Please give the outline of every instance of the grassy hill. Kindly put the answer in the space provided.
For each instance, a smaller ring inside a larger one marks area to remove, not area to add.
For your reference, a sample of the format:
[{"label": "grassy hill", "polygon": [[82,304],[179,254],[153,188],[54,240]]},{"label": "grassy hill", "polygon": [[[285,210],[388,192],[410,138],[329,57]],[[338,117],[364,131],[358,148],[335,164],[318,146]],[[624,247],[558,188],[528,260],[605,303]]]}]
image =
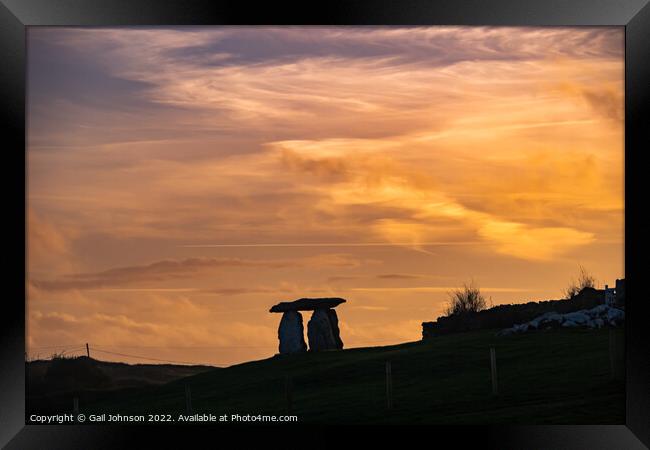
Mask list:
[{"label": "grassy hill", "polygon": [[[449,335],[425,341],[399,345],[274,357],[205,372],[160,386],[116,392],[109,398],[80,405],[81,411],[87,413],[109,412],[127,414],[169,413],[175,415],[186,412],[185,385],[191,386],[193,413],[234,414],[286,414],[285,378],[290,376],[292,388],[292,412],[304,423],[500,423],[605,424],[624,423],[624,383],[620,375],[623,355],[623,329],[615,329],[619,375],[616,381],[611,379],[609,352],[609,330],[560,329],[507,337],[496,337],[493,330]],[[491,395],[489,347],[496,347],[499,395]],[[385,362],[391,360],[394,405],[391,411],[386,409]]]},{"label": "grassy hill", "polygon": [[76,396],[86,401],[94,401],[112,396],[115,391],[123,392],[133,389],[140,389],[147,386],[160,385],[171,381],[214,369],[210,366],[196,366],[165,364],[129,364],[117,362],[108,362],[82,356],[80,357],[59,357],[48,360],[38,360],[26,362],[26,406],[27,412],[49,413],[66,412],[72,404],[72,398]]}]

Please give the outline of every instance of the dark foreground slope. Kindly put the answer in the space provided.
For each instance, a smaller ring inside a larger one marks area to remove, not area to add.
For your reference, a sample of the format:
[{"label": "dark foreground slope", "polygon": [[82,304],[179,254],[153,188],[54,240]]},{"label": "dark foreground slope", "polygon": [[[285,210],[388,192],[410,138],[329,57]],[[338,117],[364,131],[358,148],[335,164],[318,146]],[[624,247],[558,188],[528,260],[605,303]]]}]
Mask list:
[{"label": "dark foreground slope", "polygon": [[[178,414],[186,413],[185,386],[190,385],[193,413],[282,415],[287,413],[286,376],[291,378],[292,412],[304,423],[506,423],[603,424],[624,423],[624,386],[620,372],[616,381],[611,379],[609,343],[609,330],[571,330],[548,331],[508,337],[494,337],[494,330],[451,335],[425,341],[399,345],[277,357],[206,372],[157,387],[117,393],[108,400],[83,405],[79,408],[86,413],[157,414],[170,413],[175,420]],[[496,348],[499,395],[491,395],[489,349],[492,345]],[[394,405],[390,412],[386,407],[386,361],[391,361]],[[615,332],[619,372],[622,368],[623,332],[618,328]]]},{"label": "dark foreground slope", "polygon": [[79,357],[60,357],[49,360],[38,360],[26,362],[26,413],[53,414],[71,408],[74,396],[85,402],[110,397],[115,390],[124,393],[125,389],[140,389],[147,386],[159,385],[214,369],[210,366],[196,366],[165,364],[131,364],[103,361],[83,356]]}]

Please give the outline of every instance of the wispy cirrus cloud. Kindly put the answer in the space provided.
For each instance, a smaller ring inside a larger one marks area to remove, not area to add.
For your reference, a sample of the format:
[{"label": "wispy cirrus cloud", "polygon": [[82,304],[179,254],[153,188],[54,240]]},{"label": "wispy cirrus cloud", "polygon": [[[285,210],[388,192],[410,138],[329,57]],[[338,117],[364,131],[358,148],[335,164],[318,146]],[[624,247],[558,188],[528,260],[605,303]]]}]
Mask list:
[{"label": "wispy cirrus cloud", "polygon": [[397,273],[393,274],[380,274],[376,276],[378,279],[399,280],[406,280],[419,279],[423,277],[421,275],[409,274],[404,274]]},{"label": "wispy cirrus cloud", "polygon": [[[202,273],[223,269],[281,269],[303,267],[358,267],[362,262],[346,255],[336,254],[325,254],[298,259],[256,260],[247,260],[235,258],[191,258],[179,260],[171,260],[157,261],[146,265],[119,267],[97,272],[78,273],[68,274],[56,280],[42,280],[34,279],[29,282],[38,289],[51,290],[90,289],[105,288],[143,282],[166,282],[171,280],[186,279],[194,277]],[[242,293],[241,289],[237,288],[229,290],[225,288],[210,290],[219,293]],[[174,288],[158,288],[163,291]],[[181,288],[181,290],[192,290],[192,288]],[[157,290],[157,288],[147,288]]]}]

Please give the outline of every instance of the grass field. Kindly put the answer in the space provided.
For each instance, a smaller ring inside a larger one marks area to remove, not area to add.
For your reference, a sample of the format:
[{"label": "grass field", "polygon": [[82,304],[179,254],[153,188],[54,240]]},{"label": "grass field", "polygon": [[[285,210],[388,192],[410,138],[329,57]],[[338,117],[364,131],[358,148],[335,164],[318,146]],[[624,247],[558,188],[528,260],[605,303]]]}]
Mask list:
[{"label": "grass field", "polygon": [[[287,414],[285,383],[287,375],[291,378],[292,412],[304,423],[429,423],[452,424],[468,423],[575,424],[624,424],[623,329],[615,329],[618,379],[612,381],[609,351],[609,330],[562,329],[507,337],[496,337],[493,330],[445,336],[428,341],[389,346],[275,357],[210,371],[159,386],[114,393],[108,400],[82,405],[81,410],[87,413],[156,414],[169,413],[175,415],[186,412],[185,385],[190,385],[194,413],[232,414]],[[492,396],[489,347],[496,348],[499,395]],[[386,406],[386,361],[391,361],[394,406],[390,411]]]}]

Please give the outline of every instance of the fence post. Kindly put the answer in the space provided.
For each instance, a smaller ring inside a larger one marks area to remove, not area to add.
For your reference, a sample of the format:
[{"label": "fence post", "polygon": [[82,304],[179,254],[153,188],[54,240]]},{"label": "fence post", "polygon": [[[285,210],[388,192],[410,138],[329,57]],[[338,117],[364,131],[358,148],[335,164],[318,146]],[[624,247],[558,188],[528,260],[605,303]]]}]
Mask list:
[{"label": "fence post", "polygon": [[292,413],[292,381],[290,376],[286,374],[285,379],[285,394],[287,410],[287,413],[290,414]]},{"label": "fence post", "polygon": [[89,345],[90,344],[86,343],[87,357],[90,358]]},{"label": "fence post", "polygon": [[79,401],[78,397],[75,396],[73,399],[73,412],[74,414],[78,414],[79,412]]},{"label": "fence post", "polygon": [[497,372],[496,361],[495,348],[491,346],[490,351],[491,370],[492,386],[492,394],[494,395],[498,395]]},{"label": "fence post", "polygon": [[185,386],[185,392],[186,406],[187,414],[191,415],[194,412],[192,412],[191,391],[190,387],[187,383]]},{"label": "fence post", "polygon": [[392,372],[391,361],[386,361],[386,388],[387,410],[391,410],[393,406],[392,391]]},{"label": "fence post", "polygon": [[616,379],[616,345],[615,332],[614,328],[609,328],[609,348],[610,370],[610,374],[612,379]]}]

